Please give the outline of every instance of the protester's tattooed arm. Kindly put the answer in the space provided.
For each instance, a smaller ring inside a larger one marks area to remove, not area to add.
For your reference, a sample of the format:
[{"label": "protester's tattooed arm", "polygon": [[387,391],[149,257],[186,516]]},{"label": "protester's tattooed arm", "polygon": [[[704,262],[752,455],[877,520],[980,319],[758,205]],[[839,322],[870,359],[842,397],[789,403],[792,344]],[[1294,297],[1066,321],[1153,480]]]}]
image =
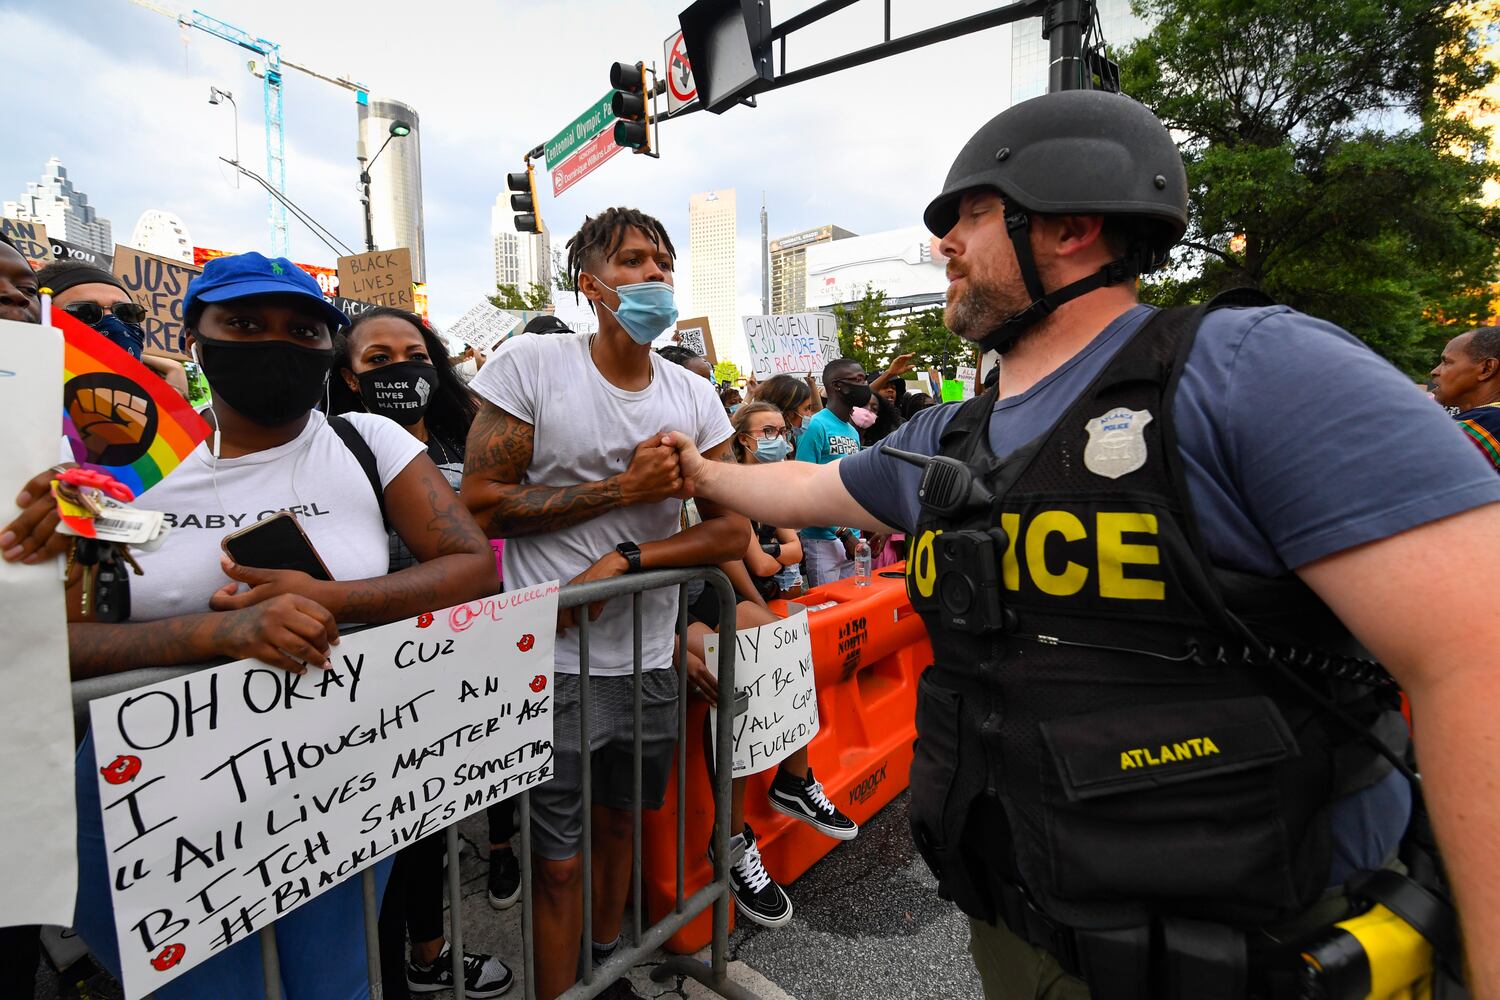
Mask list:
[{"label": "protester's tattooed arm", "polygon": [[626,470],[605,480],[559,487],[521,483],[533,455],[534,427],[490,403],[484,403],[472,426],[468,440],[462,497],[488,537],[505,538],[547,533],[587,521],[610,510],[637,503],[656,502],[673,495],[682,487],[674,452],[654,438],[639,443]]},{"label": "protester's tattooed arm", "polygon": [[71,670],[74,680],[145,667],[194,664],[219,659],[234,660],[252,658],[301,674],[306,665],[323,666],[328,662],[328,648],[338,640],[338,630],[333,614],[313,600],[296,594],[282,594],[240,610],[180,616],[147,622],[111,624],[71,623],[68,628]]}]

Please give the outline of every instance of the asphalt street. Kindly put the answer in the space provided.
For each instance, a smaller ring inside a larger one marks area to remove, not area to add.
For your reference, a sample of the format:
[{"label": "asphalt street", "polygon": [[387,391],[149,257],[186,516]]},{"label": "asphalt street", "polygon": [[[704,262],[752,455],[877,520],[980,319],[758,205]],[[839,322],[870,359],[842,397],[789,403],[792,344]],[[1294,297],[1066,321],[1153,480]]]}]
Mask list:
[{"label": "asphalt street", "polygon": [[[956,909],[936,897],[935,882],[913,847],[907,828],[907,794],[903,794],[863,827],[857,840],[841,844],[788,889],[794,905],[793,921],[781,928],[766,929],[741,921],[729,941],[731,977],[765,1000],[940,1000],[981,997],[979,983],[966,951],[967,929]],[[482,812],[460,823],[464,949],[497,954],[515,970],[518,982],[511,995],[520,995],[520,906],[498,912],[489,907],[486,896],[488,839],[486,818]],[[696,984],[674,976],[660,984],[650,974],[665,955],[654,954],[602,995],[609,1000],[695,999],[714,996]],[[122,994],[105,975],[59,977],[45,963],[38,1000],[116,1000]]]}]

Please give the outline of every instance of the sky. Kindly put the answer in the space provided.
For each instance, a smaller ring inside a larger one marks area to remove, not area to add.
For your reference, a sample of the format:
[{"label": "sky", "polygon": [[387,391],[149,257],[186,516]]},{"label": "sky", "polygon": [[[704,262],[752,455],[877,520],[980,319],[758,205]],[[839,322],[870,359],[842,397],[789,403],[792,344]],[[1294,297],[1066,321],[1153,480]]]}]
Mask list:
[{"label": "sky", "polygon": [[[199,10],[280,44],[282,56],[333,77],[352,75],[379,96],[405,100],[420,113],[430,313],[442,327],[494,290],[490,208],[527,150],[550,138],[608,90],[608,68],[613,61],[663,61],[663,46],[687,0],[432,0],[424,5],[371,0],[359,4],[274,0],[201,0]],[[771,238],[829,223],[863,234],[917,224],[967,136],[1007,103],[1011,28],[1002,26],[761,96],[759,107],[690,115],[660,128],[660,160],[622,153],[554,200],[547,175],[538,171],[539,207],[558,247],[589,214],[614,204],[636,206],[662,220],[680,251],[677,285],[681,315],[691,316],[688,195],[713,189],[737,189],[740,312],[760,313],[759,206],[764,191]],[[14,88],[7,139],[0,147],[0,201],[16,199],[54,154],[124,243],[142,210],[162,208],[182,217],[196,245],[236,251],[269,249],[267,198],[249,179],[236,184],[219,156],[234,156],[236,127],[243,163],[265,174],[262,86],[245,65],[254,54],[126,0],[0,0],[0,36],[8,40],[4,80]],[[349,245],[362,244],[354,94],[289,69],[285,75],[287,196]],[[881,41],[883,3],[863,0],[787,40],[787,68],[795,69]],[[996,2],[893,0],[894,36],[993,8]],[[293,260],[333,266],[334,254],[294,219],[290,222]],[[812,0],[773,0],[774,24],[812,6]],[[232,92],[239,110],[207,103],[210,85]],[[189,9],[181,0],[161,0],[155,6]]]}]

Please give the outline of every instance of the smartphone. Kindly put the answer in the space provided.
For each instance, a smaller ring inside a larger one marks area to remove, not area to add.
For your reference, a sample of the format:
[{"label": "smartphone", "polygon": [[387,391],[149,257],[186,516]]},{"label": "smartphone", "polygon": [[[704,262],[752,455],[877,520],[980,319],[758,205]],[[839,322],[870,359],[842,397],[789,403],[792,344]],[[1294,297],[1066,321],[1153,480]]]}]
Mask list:
[{"label": "smartphone", "polygon": [[327,568],[295,517],[289,512],[284,511],[224,537],[221,541],[221,548],[235,563],[258,568],[299,570],[318,580],[329,581],[333,579]]}]

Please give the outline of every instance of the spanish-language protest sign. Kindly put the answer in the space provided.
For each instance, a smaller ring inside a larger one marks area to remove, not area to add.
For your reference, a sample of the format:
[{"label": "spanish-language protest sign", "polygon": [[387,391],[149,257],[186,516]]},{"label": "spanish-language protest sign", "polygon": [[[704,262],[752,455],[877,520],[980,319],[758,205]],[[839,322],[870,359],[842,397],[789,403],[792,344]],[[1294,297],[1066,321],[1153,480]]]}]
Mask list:
[{"label": "spanish-language protest sign", "polygon": [[758,377],[787,373],[798,374],[820,374],[825,364],[839,357],[835,317],[828,314],[800,313],[801,314],[748,316],[743,319],[746,340],[749,347],[753,370]]},{"label": "spanish-language protest sign", "polygon": [[113,255],[96,251],[54,237],[49,240],[53,258],[57,261],[67,261],[85,264],[112,273]]},{"label": "spanish-language protest sign", "polygon": [[[763,772],[810,743],[820,727],[807,611],[802,611],[792,617],[737,633],[734,673],[736,697],[748,696],[748,709],[735,717],[733,737],[733,776]],[[705,636],[705,661],[716,674],[718,665],[718,634]]]},{"label": "spanish-language protest sign", "polygon": [[[35,565],[0,561],[0,620],[6,639],[4,675],[8,718],[0,731],[0,751],[7,763],[0,774],[0,887],[0,927],[18,924],[71,924],[76,890],[76,839],[73,782],[73,726],[63,585],[55,560]],[[0,480],[19,485],[58,460],[59,414],[62,404],[64,349],[62,333],[51,327],[0,320],[0,342],[5,345],[3,370],[9,439],[0,454]],[[0,506],[0,522],[8,522],[17,511]]]},{"label": "spanish-language protest sign", "polygon": [[478,810],[546,781],[553,776],[553,660],[558,584],[552,583],[507,593],[343,637],[331,650],[331,666],[297,675],[248,659],[94,701],[91,706],[104,828],[124,984],[128,1000],[137,1000],[378,861]]},{"label": "spanish-language protest sign", "polygon": [[388,306],[414,311],[415,303],[411,251],[404,248],[340,257],[338,261],[338,293],[341,297],[380,306]]},{"label": "spanish-language protest sign", "polygon": [[486,299],[477,304],[452,324],[446,332],[451,341],[457,339],[472,348],[488,353],[513,334],[521,325],[522,319],[510,312],[497,308]]},{"label": "spanish-language protest sign", "polygon": [[146,336],[145,353],[185,360],[189,357],[183,341],[184,327],[184,302],[189,282],[201,273],[201,269],[181,261],[161,257],[117,244],[113,264],[113,272],[136,302],[148,311],[143,325]]},{"label": "spanish-language protest sign", "polygon": [[12,241],[32,266],[36,270],[53,260],[52,246],[44,224],[7,218],[0,218],[0,232]]}]

